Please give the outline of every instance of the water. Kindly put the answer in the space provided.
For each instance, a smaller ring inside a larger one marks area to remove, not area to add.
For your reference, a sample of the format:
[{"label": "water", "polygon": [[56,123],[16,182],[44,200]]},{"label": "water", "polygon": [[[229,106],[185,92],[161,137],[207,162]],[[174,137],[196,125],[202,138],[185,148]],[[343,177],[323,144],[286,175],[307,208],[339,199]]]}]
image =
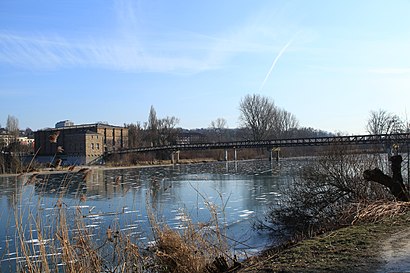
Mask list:
[{"label": "water", "polygon": [[[266,161],[223,162],[189,165],[108,170],[94,169],[86,173],[77,173],[11,177],[0,177],[0,247],[1,271],[8,271],[18,259],[14,245],[19,243],[15,226],[17,216],[23,227],[18,233],[25,234],[24,241],[36,252],[42,244],[47,245],[48,241],[55,239],[50,235],[55,233],[55,222],[59,206],[66,208],[68,221],[75,219],[75,215],[82,215],[85,225],[96,244],[102,244],[108,227],[121,231],[137,241],[147,245],[153,240],[147,214],[147,205],[152,208],[159,221],[166,223],[174,229],[185,229],[185,223],[191,219],[194,223],[209,222],[211,218],[210,207],[217,206],[219,222],[225,227],[230,246],[235,254],[246,253],[251,254],[262,249],[272,242],[268,234],[264,234],[254,229],[253,225],[258,219],[262,219],[268,208],[276,203],[281,197],[280,189],[291,181],[304,160],[284,160],[279,163]],[[72,220],[68,225],[70,230],[74,232],[78,228]],[[42,235],[45,239],[40,241],[37,230],[41,224]]]}]

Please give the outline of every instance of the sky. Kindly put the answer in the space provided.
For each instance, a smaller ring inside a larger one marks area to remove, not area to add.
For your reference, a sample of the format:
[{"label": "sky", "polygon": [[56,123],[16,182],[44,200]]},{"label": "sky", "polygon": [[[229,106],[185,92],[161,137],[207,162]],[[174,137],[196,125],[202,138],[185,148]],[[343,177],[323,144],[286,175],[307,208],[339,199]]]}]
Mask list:
[{"label": "sky", "polygon": [[29,127],[34,130],[51,127],[61,120],[71,120],[76,124],[103,122],[118,125],[147,121],[150,107],[154,106],[158,117],[174,116],[180,119],[179,127],[191,129],[208,127],[212,121],[221,118],[227,119],[229,129],[239,127],[239,103],[246,94],[259,94],[271,98],[276,105],[294,114],[301,126],[348,134],[363,134],[370,111],[382,109],[407,119],[407,105],[410,100],[410,1],[347,0],[341,1],[317,0],[200,0],[196,1],[180,0],[86,0],[37,0],[0,0],[0,125],[5,126],[8,114],[17,117],[21,128]]}]

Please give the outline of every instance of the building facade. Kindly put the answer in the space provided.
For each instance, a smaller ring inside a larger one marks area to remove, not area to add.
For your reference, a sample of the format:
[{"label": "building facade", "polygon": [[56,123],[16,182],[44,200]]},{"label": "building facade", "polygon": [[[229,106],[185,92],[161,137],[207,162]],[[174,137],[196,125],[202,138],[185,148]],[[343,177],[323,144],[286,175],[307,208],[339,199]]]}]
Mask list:
[{"label": "building facade", "polygon": [[100,123],[95,124],[75,125],[49,129],[39,130],[34,133],[35,144],[34,151],[37,152],[37,160],[41,162],[50,162],[57,157],[62,160],[64,165],[76,165],[87,164],[100,159],[106,151],[110,151],[124,149],[128,147],[128,129],[123,127],[104,124]]},{"label": "building facade", "polygon": [[15,142],[19,142],[22,145],[33,147],[32,145],[34,144],[34,139],[27,137],[22,136],[16,137],[12,135],[8,134],[1,134],[0,132],[0,148],[9,146],[11,144]]}]

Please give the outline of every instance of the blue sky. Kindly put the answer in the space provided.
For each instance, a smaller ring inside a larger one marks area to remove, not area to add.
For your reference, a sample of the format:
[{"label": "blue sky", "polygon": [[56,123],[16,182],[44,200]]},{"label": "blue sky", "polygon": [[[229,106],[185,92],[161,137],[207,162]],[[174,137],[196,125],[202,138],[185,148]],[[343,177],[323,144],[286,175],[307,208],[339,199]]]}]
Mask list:
[{"label": "blue sky", "polygon": [[0,0],[0,125],[5,125],[8,113],[19,118],[21,128],[39,129],[53,126],[57,121],[69,119],[78,124],[102,121],[117,125],[146,120],[152,104],[160,117],[175,116],[181,120],[179,126],[186,128],[208,127],[212,120],[225,117],[230,128],[238,127],[239,101],[247,94],[258,93],[272,98],[277,105],[294,114],[303,126],[350,134],[365,133],[365,124],[371,110],[384,109],[406,118],[410,96],[410,1],[349,0],[345,1],[311,0],[208,1],[166,0],[127,1],[91,0],[30,1]]}]

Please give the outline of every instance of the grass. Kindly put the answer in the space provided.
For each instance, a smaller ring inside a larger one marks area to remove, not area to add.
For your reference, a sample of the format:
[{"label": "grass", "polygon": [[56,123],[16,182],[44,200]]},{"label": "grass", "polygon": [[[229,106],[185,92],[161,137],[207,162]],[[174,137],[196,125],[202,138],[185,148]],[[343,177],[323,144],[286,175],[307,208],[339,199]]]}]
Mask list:
[{"label": "grass", "polygon": [[[254,257],[247,261],[244,267],[240,272],[307,272],[311,273],[328,272],[375,272],[382,264],[379,251],[381,242],[393,234],[401,230],[410,226],[410,212],[402,210],[404,206],[409,207],[407,202],[398,205],[392,204],[381,204],[364,209],[360,212],[365,214],[364,210],[375,211],[379,211],[385,208],[383,219],[374,213],[374,218],[368,218],[363,221],[350,226],[293,244],[289,244],[286,248],[267,251],[259,257]],[[388,215],[386,212],[386,206],[393,210]]]}]

